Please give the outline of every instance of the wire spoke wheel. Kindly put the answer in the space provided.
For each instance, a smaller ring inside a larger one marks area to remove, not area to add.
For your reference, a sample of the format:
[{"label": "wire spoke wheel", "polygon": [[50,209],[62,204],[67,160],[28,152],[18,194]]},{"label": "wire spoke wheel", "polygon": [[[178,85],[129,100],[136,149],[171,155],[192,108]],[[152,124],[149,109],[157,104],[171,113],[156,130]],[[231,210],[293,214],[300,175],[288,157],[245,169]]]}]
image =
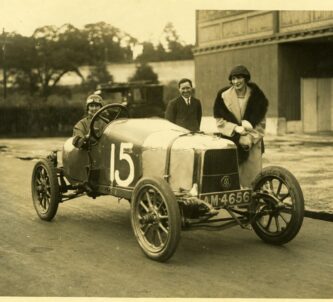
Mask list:
[{"label": "wire spoke wheel", "polygon": [[265,242],[273,244],[283,244],[288,242],[296,236],[300,229],[303,221],[304,213],[304,201],[302,191],[295,177],[287,170],[281,167],[272,166],[264,168],[262,172],[257,176],[254,182],[253,189],[257,194],[254,212],[254,220],[252,226],[257,235]]},{"label": "wire spoke wheel", "polygon": [[139,197],[140,202],[138,208],[137,207],[139,221],[141,232],[145,239],[145,242],[150,248],[158,250],[164,247],[168,240],[169,230],[169,220],[167,206],[163,199],[161,195],[155,187],[147,186],[141,190]]},{"label": "wire spoke wheel", "polygon": [[131,219],[133,231],[142,250],[150,258],[159,261],[165,261],[171,257],[175,251],[180,238],[180,230],[181,224],[179,208],[175,197],[168,184],[165,180],[158,178],[145,178],[139,181],[133,193],[131,204]]},{"label": "wire spoke wheel", "polygon": [[32,193],[33,204],[38,215],[41,219],[49,221],[53,219],[57,211],[59,202],[60,201],[59,186],[56,172],[55,168],[52,163],[48,160],[43,159],[37,162],[33,169],[31,185]]}]

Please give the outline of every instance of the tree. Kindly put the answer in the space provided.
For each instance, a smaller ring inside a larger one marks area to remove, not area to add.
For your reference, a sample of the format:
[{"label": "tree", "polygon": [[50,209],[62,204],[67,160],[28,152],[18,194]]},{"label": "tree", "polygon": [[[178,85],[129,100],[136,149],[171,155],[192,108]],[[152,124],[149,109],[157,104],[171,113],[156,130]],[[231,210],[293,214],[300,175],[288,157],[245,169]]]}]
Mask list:
[{"label": "tree", "polygon": [[90,89],[95,89],[97,85],[101,83],[105,83],[112,82],[113,80],[113,76],[109,73],[107,69],[106,64],[102,63],[96,66],[92,67],[92,69],[86,80],[86,81],[85,85]]},{"label": "tree", "polygon": [[163,33],[165,42],[167,47],[167,56],[169,60],[174,60],[193,59],[193,55],[191,49],[194,46],[190,45],[185,45],[185,43],[181,41],[179,36],[174,27],[172,23],[168,22],[164,28]]},{"label": "tree", "polygon": [[9,71],[8,73],[11,86],[22,90],[29,91],[29,94],[32,95],[38,90],[38,84],[37,73],[35,69],[36,65],[36,55],[34,42],[32,38],[22,36],[15,33],[10,33],[8,38],[9,42],[7,46],[6,57],[6,64]]},{"label": "tree", "polygon": [[130,78],[129,79],[130,82],[139,81],[149,81],[153,83],[158,83],[158,75],[154,72],[152,67],[146,63],[142,63],[138,65],[137,64],[136,71],[132,77]]},{"label": "tree", "polygon": [[137,57],[135,61],[144,62],[151,62],[173,60],[186,60],[193,59],[192,49],[194,45],[187,45],[183,42],[181,40],[174,27],[172,23],[167,23],[163,31],[162,38],[159,44],[155,46],[150,42],[143,42],[142,45],[143,47],[142,54]]},{"label": "tree", "polygon": [[113,26],[104,22],[97,22],[99,23],[88,24],[84,26],[84,30],[82,31],[88,44],[88,65],[98,65],[102,62],[106,63],[111,61],[116,62],[131,61],[133,56],[132,47],[138,42],[135,38]]},{"label": "tree", "polygon": [[159,43],[156,48],[156,53],[157,61],[162,61],[166,60],[166,51],[163,45],[161,44],[163,43]]},{"label": "tree", "polygon": [[84,79],[79,70],[79,66],[86,61],[85,42],[82,35],[78,29],[68,23],[59,28],[52,26],[46,26],[36,29],[32,37],[34,39],[36,55],[35,68],[37,70],[38,82],[41,94],[45,101],[52,91],[53,88],[58,84],[60,80],[67,72],[75,72],[83,81]]},{"label": "tree", "polygon": [[12,86],[23,90],[29,90],[31,95],[39,92],[43,99],[47,100],[48,97],[54,90],[63,76],[69,72],[74,72],[84,81],[84,79],[80,72],[79,67],[87,64],[93,66],[92,73],[88,79],[88,85],[92,85],[96,82],[112,80],[112,76],[107,73],[106,63],[110,61],[132,61],[132,47],[137,43],[136,39],[114,27],[103,22],[86,25],[82,31],[69,24],[65,24],[59,28],[54,26],[44,26],[36,29],[31,37],[24,37],[13,33],[7,37],[11,39],[8,44],[6,63],[10,77]]},{"label": "tree", "polygon": [[79,30],[69,24],[65,24],[59,28],[52,26],[46,26],[36,29],[34,33],[31,37],[24,37],[15,33],[10,33],[10,43],[8,43],[8,49],[6,57],[6,64],[8,67],[12,86],[22,90],[29,91],[30,95],[34,95],[38,91],[45,101],[64,75],[69,72],[74,72],[83,79],[78,67],[85,61],[86,52],[84,50],[86,44]]},{"label": "tree", "polygon": [[138,61],[143,62],[156,61],[156,51],[154,46],[153,43],[149,42],[143,42],[142,45],[142,53],[135,59]]}]

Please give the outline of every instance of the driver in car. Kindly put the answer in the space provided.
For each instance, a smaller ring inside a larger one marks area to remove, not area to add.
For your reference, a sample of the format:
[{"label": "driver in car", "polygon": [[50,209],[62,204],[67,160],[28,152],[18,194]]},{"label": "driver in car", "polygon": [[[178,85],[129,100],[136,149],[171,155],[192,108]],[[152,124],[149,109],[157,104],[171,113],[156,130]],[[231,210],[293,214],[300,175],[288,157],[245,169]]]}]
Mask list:
[{"label": "driver in car", "polygon": [[[93,116],[103,105],[103,101],[102,97],[96,94],[93,94],[87,97],[86,106],[87,116],[85,117],[75,124],[73,131],[73,137],[74,135],[73,144],[74,146],[80,149],[87,149],[88,145],[88,137],[90,126],[91,120]],[[99,119],[94,123],[94,127],[96,132],[102,131],[105,125],[105,121]]]}]

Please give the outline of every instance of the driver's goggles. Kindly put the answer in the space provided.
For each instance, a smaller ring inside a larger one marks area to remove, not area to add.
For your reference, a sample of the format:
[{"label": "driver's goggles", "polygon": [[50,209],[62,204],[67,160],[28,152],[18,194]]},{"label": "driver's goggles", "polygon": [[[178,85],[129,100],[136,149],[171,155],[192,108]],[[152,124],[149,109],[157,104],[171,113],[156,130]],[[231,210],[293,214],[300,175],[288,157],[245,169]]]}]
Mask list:
[{"label": "driver's goggles", "polygon": [[91,99],[87,101],[87,105],[94,104],[102,105],[100,101],[99,100]]}]

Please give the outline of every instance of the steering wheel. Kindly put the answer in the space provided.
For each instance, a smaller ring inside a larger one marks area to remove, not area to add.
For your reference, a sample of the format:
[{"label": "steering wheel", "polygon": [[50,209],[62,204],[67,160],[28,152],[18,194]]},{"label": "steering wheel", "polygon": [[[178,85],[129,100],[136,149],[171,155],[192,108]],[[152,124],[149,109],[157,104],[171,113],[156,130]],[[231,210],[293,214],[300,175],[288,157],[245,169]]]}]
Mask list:
[{"label": "steering wheel", "polygon": [[97,111],[92,118],[90,125],[89,135],[98,140],[101,136],[103,131],[99,131],[102,133],[97,134],[94,126],[95,124],[99,119],[108,124],[113,121],[119,118],[119,117],[123,117],[128,118],[129,116],[128,109],[124,106],[120,104],[109,104],[104,106]]}]

